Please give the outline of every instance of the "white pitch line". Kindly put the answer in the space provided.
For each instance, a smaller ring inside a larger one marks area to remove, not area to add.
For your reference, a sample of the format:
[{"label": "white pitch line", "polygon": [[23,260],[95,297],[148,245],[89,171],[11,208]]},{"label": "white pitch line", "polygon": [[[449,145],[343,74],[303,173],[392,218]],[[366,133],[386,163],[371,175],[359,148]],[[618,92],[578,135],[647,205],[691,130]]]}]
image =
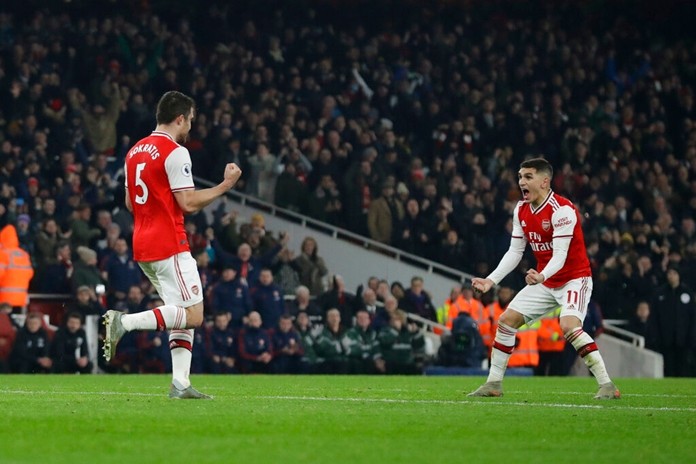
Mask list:
[{"label": "white pitch line", "polygon": [[367,398],[333,397],[284,396],[246,396],[247,399],[274,399],[287,400],[310,401],[361,402],[388,403],[411,404],[446,404],[469,405],[523,406],[557,408],[580,409],[624,410],[647,411],[696,412],[696,408],[662,407],[642,407],[638,406],[618,407],[610,407],[599,405],[552,403],[543,403],[496,401],[491,399],[475,400],[435,400],[401,399]]},{"label": "white pitch line", "polygon": [[[626,393],[622,392],[621,395],[623,397],[631,397],[662,398],[696,398],[696,395],[668,394],[650,394],[630,393]],[[574,396],[581,395],[587,395],[587,393],[578,391],[560,392],[554,391],[553,394],[564,395],[570,395]],[[510,393],[521,394],[538,394],[538,391],[529,391],[513,390],[509,390]]]},{"label": "white pitch line", "polygon": [[47,391],[25,390],[0,390],[0,394],[32,395],[36,394],[47,395],[83,395],[106,396],[133,396],[156,397],[161,397],[166,394],[160,394],[136,392],[115,392],[111,391],[93,392],[63,391]]},{"label": "white pitch line", "polygon": [[[366,398],[344,397],[287,396],[265,396],[247,395],[236,397],[232,394],[231,399],[251,399],[305,401],[343,402],[368,403],[403,404],[422,404],[496,406],[516,406],[574,409],[648,411],[655,412],[696,412],[696,408],[664,407],[619,406],[615,407],[589,404],[544,403],[497,401],[492,399],[472,400],[433,400],[411,399]],[[60,391],[0,390],[0,394],[33,395],[37,394],[46,395],[80,395],[103,396],[126,396],[165,397],[164,393],[160,394],[135,392],[122,392],[108,391],[94,392]]]}]

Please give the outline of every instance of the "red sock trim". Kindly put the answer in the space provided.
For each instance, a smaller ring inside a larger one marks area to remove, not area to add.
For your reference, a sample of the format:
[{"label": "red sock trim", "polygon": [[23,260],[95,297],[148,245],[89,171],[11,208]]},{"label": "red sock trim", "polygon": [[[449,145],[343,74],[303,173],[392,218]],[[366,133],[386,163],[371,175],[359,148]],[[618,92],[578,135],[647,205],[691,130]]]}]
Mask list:
[{"label": "red sock trim", "polygon": [[496,341],[494,341],[493,346],[493,348],[495,348],[507,354],[511,354],[514,350],[514,346],[507,346],[503,345]]},{"label": "red sock trim", "polygon": [[598,348],[595,342],[591,342],[577,350],[580,357],[584,357],[593,352],[598,350]]},{"label": "red sock trim", "polygon": [[156,307],[153,311],[154,315],[155,315],[157,327],[156,331],[162,331],[166,330],[166,326],[165,321],[160,309]]},{"label": "red sock trim", "polygon": [[192,343],[186,340],[178,339],[172,339],[169,344],[170,350],[172,350],[178,348],[183,348],[189,350],[187,351],[192,351]]}]

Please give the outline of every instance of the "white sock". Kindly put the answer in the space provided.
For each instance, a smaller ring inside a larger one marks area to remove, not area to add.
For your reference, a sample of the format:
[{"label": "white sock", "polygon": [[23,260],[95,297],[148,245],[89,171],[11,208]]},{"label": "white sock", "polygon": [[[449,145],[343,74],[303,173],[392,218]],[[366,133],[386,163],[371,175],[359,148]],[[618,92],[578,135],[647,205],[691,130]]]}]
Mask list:
[{"label": "white sock", "polygon": [[172,361],[172,379],[176,386],[181,389],[188,388],[191,384],[189,378],[192,355],[192,349],[194,337],[194,329],[175,329],[170,332],[169,338]]},{"label": "white sock", "polygon": [[518,330],[499,322],[494,341],[491,358],[491,364],[488,377],[486,382],[502,381],[505,373],[508,361],[515,346],[515,336]]},{"label": "white sock", "polygon": [[599,385],[605,384],[611,382],[610,378],[607,372],[605,364],[601,355],[593,338],[586,333],[581,327],[579,327],[570,331],[563,336],[571,343],[592,373]]},{"label": "white sock", "polygon": [[138,330],[153,330],[182,329],[186,327],[186,312],[184,308],[180,306],[170,305],[163,305],[148,311],[132,314],[124,314],[121,319],[121,323],[127,331]]}]

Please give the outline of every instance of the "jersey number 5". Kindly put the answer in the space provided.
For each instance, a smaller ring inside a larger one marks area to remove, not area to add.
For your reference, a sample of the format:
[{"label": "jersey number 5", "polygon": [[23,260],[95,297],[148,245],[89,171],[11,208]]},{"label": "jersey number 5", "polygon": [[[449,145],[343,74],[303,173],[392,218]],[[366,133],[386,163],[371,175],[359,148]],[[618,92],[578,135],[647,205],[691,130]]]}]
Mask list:
[{"label": "jersey number 5", "polygon": [[140,163],[136,165],[135,180],[135,185],[141,187],[142,191],[142,195],[135,195],[135,202],[141,205],[145,204],[147,200],[149,195],[149,191],[147,186],[141,178],[141,174],[147,163]]}]

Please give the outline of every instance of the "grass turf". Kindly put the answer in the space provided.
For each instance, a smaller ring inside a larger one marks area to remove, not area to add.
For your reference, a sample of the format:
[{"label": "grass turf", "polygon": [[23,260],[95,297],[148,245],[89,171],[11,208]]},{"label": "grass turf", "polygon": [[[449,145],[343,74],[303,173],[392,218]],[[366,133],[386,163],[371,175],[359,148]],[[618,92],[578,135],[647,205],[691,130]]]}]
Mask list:
[{"label": "grass turf", "polygon": [[53,376],[0,376],[0,463],[141,463],[169,462],[192,463],[367,463],[552,462],[623,463],[691,462],[696,441],[696,380],[665,379],[661,380],[623,379],[618,382],[624,397],[618,401],[599,402],[592,399],[597,386],[590,378],[507,378],[503,399],[467,398],[465,394],[481,384],[483,378],[449,377],[196,376],[193,383],[202,391],[215,395],[214,401],[174,401],[167,398],[169,376]]}]

